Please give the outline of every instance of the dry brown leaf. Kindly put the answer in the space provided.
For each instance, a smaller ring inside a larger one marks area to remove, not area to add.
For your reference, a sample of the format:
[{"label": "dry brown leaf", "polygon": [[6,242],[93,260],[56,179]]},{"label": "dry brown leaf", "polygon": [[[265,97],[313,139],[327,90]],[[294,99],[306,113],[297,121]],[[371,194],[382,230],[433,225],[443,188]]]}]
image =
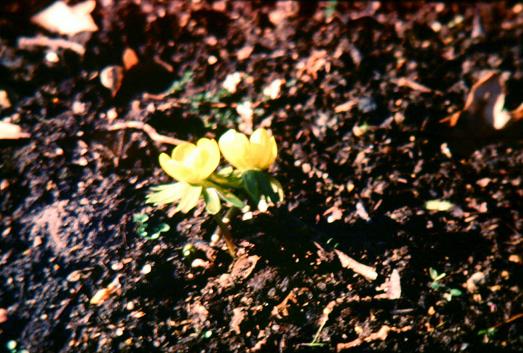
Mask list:
[{"label": "dry brown leaf", "polygon": [[109,299],[112,295],[117,293],[120,289],[120,285],[118,277],[116,277],[108,286],[97,291],[94,296],[90,299],[90,304],[95,305],[100,305],[102,304]]},{"label": "dry brown leaf", "polygon": [[130,69],[139,63],[139,61],[138,57],[136,53],[133,49],[129,48],[126,48],[122,56],[122,60],[124,65],[125,70],[129,70]]},{"label": "dry brown leaf", "polygon": [[8,311],[6,309],[2,308],[0,308],[0,324],[2,324],[8,321]]},{"label": "dry brown leaf", "polygon": [[381,287],[381,288],[387,292],[374,296],[375,299],[384,299],[395,300],[401,298],[401,281],[399,273],[395,268],[391,275]]},{"label": "dry brown leaf", "polygon": [[374,268],[360,263],[339,250],[335,249],[335,251],[341,263],[342,267],[350,269],[359,274],[363,276],[370,281],[374,281],[378,276],[378,275]]},{"label": "dry brown leaf", "polygon": [[[496,130],[504,129],[512,120],[518,120],[523,118],[523,104],[511,112],[504,109],[506,94],[506,90],[505,83],[507,79],[506,75],[496,71],[487,71],[481,75],[479,79],[472,87],[467,97],[463,110],[457,112],[444,119],[444,122],[448,121],[451,127],[455,127],[460,119],[465,116],[469,121],[471,127],[484,128]],[[475,119],[481,119],[479,122]]]},{"label": "dry brown leaf", "polygon": [[71,6],[62,1],[58,1],[32,17],[31,21],[36,24],[51,32],[72,36],[81,32],[94,32],[99,29],[90,14],[96,6],[96,0],[88,0],[81,3]]},{"label": "dry brown leaf", "polygon": [[109,89],[114,97],[117,93],[121,87],[123,81],[124,75],[124,71],[122,67],[117,65],[113,65],[105,68],[100,72],[100,80],[103,86]]},{"label": "dry brown leaf", "polygon": [[0,121],[0,140],[9,139],[16,139],[29,138],[30,134],[22,131],[22,129],[18,125],[2,121]]}]

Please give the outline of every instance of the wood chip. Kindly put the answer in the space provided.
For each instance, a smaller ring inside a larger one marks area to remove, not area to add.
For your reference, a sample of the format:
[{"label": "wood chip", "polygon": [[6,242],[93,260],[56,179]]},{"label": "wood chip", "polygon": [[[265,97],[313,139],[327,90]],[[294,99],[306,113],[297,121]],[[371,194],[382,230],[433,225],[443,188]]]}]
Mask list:
[{"label": "wood chip", "polygon": [[32,17],[31,21],[49,31],[64,35],[72,36],[81,32],[94,32],[99,29],[90,14],[96,6],[96,0],[88,0],[71,6],[62,1],[57,1],[42,11]]},{"label": "wood chip", "polygon": [[238,60],[241,61],[242,61],[249,58],[254,50],[254,47],[252,46],[247,45],[240,49],[236,54]]},{"label": "wood chip", "polygon": [[339,250],[335,249],[335,251],[341,263],[342,267],[350,269],[366,278],[367,280],[374,281],[378,276],[377,271],[376,273],[375,268],[362,264],[350,257],[346,254]]},{"label": "wood chip", "polygon": [[429,88],[410,79],[403,77],[402,77],[398,79],[393,79],[392,82],[401,87],[406,87],[411,89],[417,91],[424,93],[431,93],[432,89]]},{"label": "wood chip", "polygon": [[240,307],[233,309],[233,315],[230,324],[231,331],[232,330],[238,334],[242,333],[241,332],[240,326],[244,319],[246,314],[245,313],[244,308]]},{"label": "wood chip", "polygon": [[387,292],[374,296],[375,299],[382,299],[395,300],[401,298],[401,281],[399,273],[395,268],[391,275],[381,287]]},{"label": "wood chip", "polygon": [[18,139],[29,138],[31,135],[28,133],[22,131],[21,127],[15,124],[10,123],[2,121],[0,121],[0,140],[9,139]]},{"label": "wood chip", "polygon": [[351,100],[349,101],[348,101],[335,107],[335,112],[338,113],[350,111],[353,107],[357,105],[357,100]]},{"label": "wood chip", "polygon": [[59,49],[63,49],[70,50],[82,56],[85,54],[85,47],[78,43],[71,41],[59,38],[51,38],[41,35],[34,37],[19,37],[17,44],[20,49],[30,49],[34,47],[45,47],[55,51]]}]

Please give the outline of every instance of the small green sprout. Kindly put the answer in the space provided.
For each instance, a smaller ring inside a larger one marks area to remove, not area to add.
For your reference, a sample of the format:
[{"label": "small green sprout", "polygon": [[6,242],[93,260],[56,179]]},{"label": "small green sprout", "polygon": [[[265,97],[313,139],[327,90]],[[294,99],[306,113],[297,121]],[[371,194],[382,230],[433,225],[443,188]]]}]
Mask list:
[{"label": "small green sprout", "polygon": [[486,337],[487,340],[492,340],[494,337],[497,331],[497,327],[493,326],[479,331],[478,330],[478,335]]},{"label": "small green sprout", "polygon": [[153,228],[148,225],[149,216],[145,214],[137,214],[139,213],[133,215],[133,221],[137,226],[136,230],[138,235],[149,240],[154,240],[159,238],[161,234],[170,231],[170,226],[165,223],[161,223]]},{"label": "small green sprout", "polygon": [[[218,143],[214,139],[200,138],[196,144],[185,142],[174,148],[171,155],[163,153],[159,156],[159,163],[163,170],[177,182],[153,187],[147,197],[146,202],[158,206],[174,203],[177,205],[174,212],[188,213],[203,200],[207,213],[213,215],[221,230],[231,254],[235,253],[233,243],[230,238],[227,226],[218,215],[223,208],[227,210],[245,210],[248,202],[262,211],[272,204],[284,199],[283,189],[280,183],[266,171],[275,162],[277,155],[277,147],[275,139],[266,129],[258,128],[250,137],[231,129],[221,136]],[[230,165],[218,169],[222,155]]]},{"label": "small green sprout", "polygon": [[435,290],[441,290],[439,289],[448,290],[442,295],[446,300],[450,302],[453,297],[457,297],[463,295],[462,291],[456,288],[449,288],[444,284],[440,282],[447,275],[444,273],[438,273],[434,268],[429,268],[429,274],[432,280],[430,287]]}]

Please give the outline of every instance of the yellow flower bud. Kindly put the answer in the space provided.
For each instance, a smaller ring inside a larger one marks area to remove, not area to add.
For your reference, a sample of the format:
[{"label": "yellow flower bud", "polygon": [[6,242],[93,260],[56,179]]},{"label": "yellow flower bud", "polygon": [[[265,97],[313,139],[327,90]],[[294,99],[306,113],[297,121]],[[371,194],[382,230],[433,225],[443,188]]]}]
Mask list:
[{"label": "yellow flower bud", "polygon": [[269,168],[274,162],[277,156],[277,147],[275,139],[265,128],[259,128],[251,135],[249,140],[244,134],[231,129],[219,138],[219,146],[222,153],[226,160],[241,171],[250,170],[264,170]]},{"label": "yellow flower bud", "polygon": [[200,138],[196,145],[191,143],[184,143],[177,146],[174,149],[171,156],[165,153],[160,154],[159,159],[161,167],[165,172],[176,180],[186,182],[192,184],[201,184],[208,176],[214,172],[218,165],[220,160],[220,154],[217,142],[214,139]]}]

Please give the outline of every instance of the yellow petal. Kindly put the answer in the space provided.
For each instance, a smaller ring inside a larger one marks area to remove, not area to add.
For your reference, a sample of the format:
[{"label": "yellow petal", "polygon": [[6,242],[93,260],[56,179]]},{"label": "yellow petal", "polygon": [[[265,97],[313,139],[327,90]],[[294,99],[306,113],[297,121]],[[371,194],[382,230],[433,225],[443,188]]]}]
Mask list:
[{"label": "yellow petal", "polygon": [[187,142],[179,145],[174,148],[171,156],[173,160],[180,162],[182,162],[188,158],[192,152],[196,149],[196,145]]},{"label": "yellow petal", "polygon": [[213,139],[201,138],[197,143],[197,147],[199,154],[198,169],[196,169],[201,180],[206,179],[218,166],[220,159],[220,151],[217,142]]},{"label": "yellow petal", "polygon": [[219,146],[222,153],[225,159],[230,163],[237,168],[241,170],[249,169],[249,165],[246,161],[245,156],[247,156],[249,152],[250,142],[244,134],[236,132],[235,130],[230,129],[224,134],[220,137],[219,142]]},{"label": "yellow petal", "polygon": [[190,170],[188,170],[180,163],[172,159],[166,154],[162,153],[159,157],[159,162],[162,169],[170,176],[175,179],[179,181],[186,181],[191,178]]},{"label": "yellow petal", "polygon": [[258,169],[267,169],[275,161],[277,154],[277,148],[275,139],[266,129],[260,128],[252,133],[250,140],[252,153],[255,160],[255,164]]}]

